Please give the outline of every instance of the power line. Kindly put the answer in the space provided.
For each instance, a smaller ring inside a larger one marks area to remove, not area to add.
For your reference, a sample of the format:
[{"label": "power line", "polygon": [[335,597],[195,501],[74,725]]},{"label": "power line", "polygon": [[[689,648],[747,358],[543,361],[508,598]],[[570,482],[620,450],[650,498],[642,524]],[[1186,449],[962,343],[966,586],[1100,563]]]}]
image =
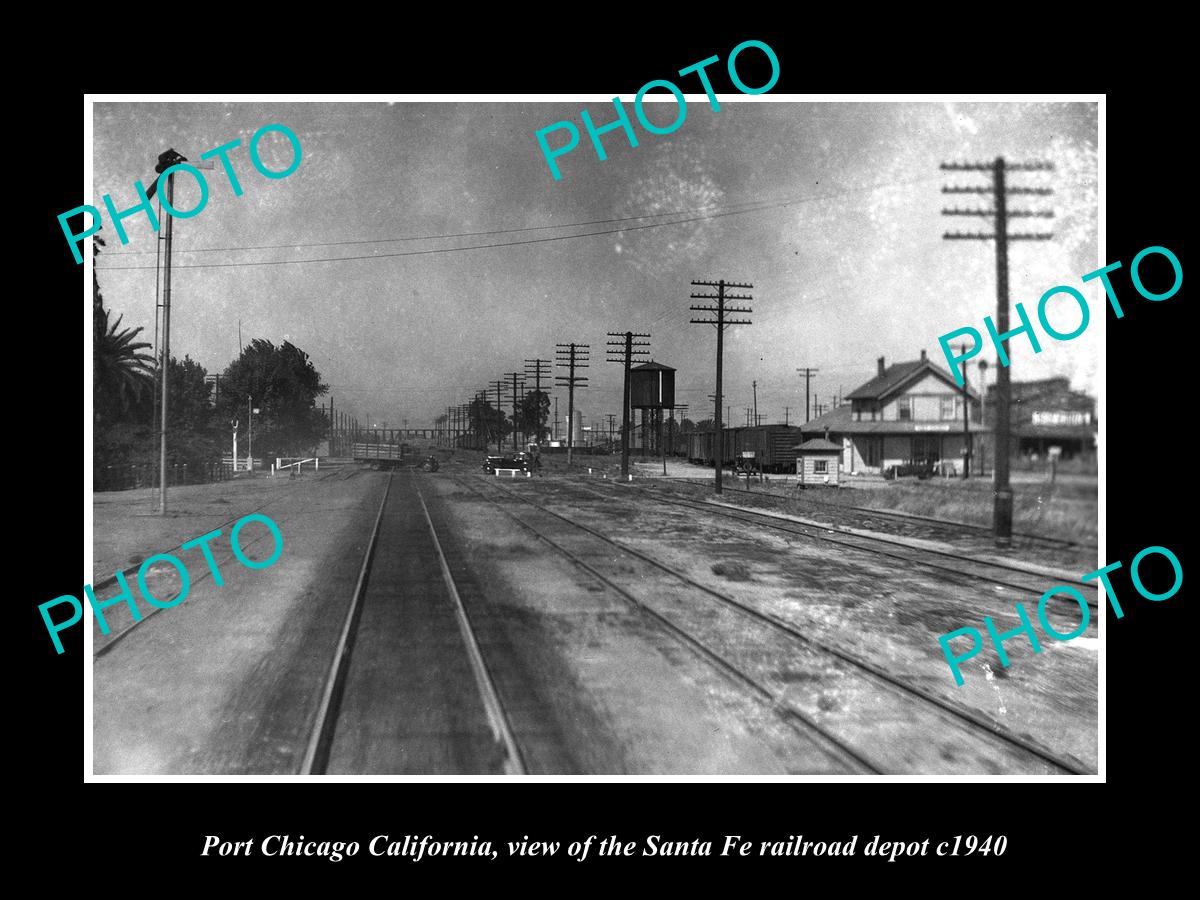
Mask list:
[{"label": "power line", "polygon": [[[516,241],[505,241],[465,247],[435,248],[408,251],[351,256],[265,261],[218,263],[200,263],[175,266],[174,268],[230,268],[260,266],[292,265],[319,262],[333,262],[391,258],[486,249],[534,244],[621,233],[708,220],[777,208],[782,208],[799,203],[820,201],[859,192],[874,190],[885,187],[910,185],[932,180],[928,177],[902,182],[888,182],[821,195],[765,203],[744,209],[731,210],[689,217],[668,222],[658,222],[621,228],[587,232],[582,234],[560,235]],[[118,270],[152,270],[154,266],[96,266],[99,271]]]},{"label": "power line", "polygon": [[[722,209],[720,204],[708,204],[703,206],[659,213],[651,213],[622,217],[569,223],[438,234],[388,238],[348,240],[285,244],[198,248],[175,251],[181,253],[232,252],[275,249],[290,249],[297,248],[407,242],[525,232],[553,229],[563,229],[688,214],[710,209]],[[725,208],[760,205],[767,202],[755,200],[727,204]],[[143,254],[155,252],[146,250],[113,251],[114,256]]]}]

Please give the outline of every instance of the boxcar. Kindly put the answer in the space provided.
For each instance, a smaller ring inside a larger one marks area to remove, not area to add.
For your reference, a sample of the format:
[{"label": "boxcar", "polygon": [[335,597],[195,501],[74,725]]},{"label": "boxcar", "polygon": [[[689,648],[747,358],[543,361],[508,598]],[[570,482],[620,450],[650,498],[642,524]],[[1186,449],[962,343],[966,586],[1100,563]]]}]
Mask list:
[{"label": "boxcar", "polygon": [[[799,426],[762,425],[758,426],[738,426],[722,430],[723,440],[722,465],[731,467],[737,465],[767,472],[790,472],[795,470],[796,452],[794,447],[801,442]],[[688,458],[691,462],[712,466],[714,456],[715,430],[694,432],[689,438]],[[745,453],[753,453],[753,457],[746,457]]]}]

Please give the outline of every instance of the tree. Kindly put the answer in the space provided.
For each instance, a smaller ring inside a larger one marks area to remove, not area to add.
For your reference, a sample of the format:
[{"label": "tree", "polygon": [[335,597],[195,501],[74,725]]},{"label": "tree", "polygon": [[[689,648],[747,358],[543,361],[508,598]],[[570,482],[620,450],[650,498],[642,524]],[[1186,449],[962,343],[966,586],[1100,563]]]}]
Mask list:
[{"label": "tree", "polygon": [[[144,329],[140,325],[137,329],[121,328],[122,315],[111,323],[109,311],[105,309],[94,268],[93,301],[93,389],[94,415],[98,424],[118,421],[128,414],[131,405],[153,391],[153,357],[140,351],[152,348],[150,343],[134,340]],[[94,255],[98,255],[102,240],[95,238]]]},{"label": "tree", "polygon": [[527,435],[533,436],[539,444],[546,437],[548,430],[545,424],[551,405],[550,397],[543,391],[530,391],[522,399],[518,407],[518,428]]},{"label": "tree", "polygon": [[476,431],[481,427],[485,443],[500,443],[506,435],[511,432],[511,427],[503,411],[495,408],[485,399],[476,398],[471,403],[469,409],[469,426]]},{"label": "tree", "polygon": [[254,339],[223,373],[219,405],[219,420],[238,420],[241,434],[245,435],[249,426],[249,403],[261,410],[253,419],[253,440],[261,456],[295,456],[311,452],[325,435],[326,423],[323,413],[316,408],[316,398],[329,391],[306,353],[288,341],[277,347],[270,340]]}]

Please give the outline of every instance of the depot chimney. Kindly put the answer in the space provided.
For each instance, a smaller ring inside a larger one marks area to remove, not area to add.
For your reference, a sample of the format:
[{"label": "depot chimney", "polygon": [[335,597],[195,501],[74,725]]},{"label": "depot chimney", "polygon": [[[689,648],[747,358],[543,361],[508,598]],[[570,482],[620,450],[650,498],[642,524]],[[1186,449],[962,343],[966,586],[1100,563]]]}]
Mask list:
[{"label": "depot chimney", "polygon": [[885,374],[885,357],[878,357],[877,363],[878,369],[877,373],[878,377],[883,377]]}]

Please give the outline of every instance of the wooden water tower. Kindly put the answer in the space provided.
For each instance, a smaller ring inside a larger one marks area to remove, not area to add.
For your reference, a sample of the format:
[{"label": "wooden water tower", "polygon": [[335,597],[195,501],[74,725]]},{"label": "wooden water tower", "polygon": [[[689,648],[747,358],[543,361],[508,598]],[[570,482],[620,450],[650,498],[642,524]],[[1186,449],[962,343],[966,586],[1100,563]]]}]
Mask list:
[{"label": "wooden water tower", "polygon": [[[663,449],[664,471],[665,475],[665,446],[662,441],[662,410],[675,408],[675,369],[653,361],[630,368],[630,409],[657,410],[656,424],[657,444]],[[646,418],[643,414],[642,445],[642,456],[646,455],[647,444],[646,425]]]}]

